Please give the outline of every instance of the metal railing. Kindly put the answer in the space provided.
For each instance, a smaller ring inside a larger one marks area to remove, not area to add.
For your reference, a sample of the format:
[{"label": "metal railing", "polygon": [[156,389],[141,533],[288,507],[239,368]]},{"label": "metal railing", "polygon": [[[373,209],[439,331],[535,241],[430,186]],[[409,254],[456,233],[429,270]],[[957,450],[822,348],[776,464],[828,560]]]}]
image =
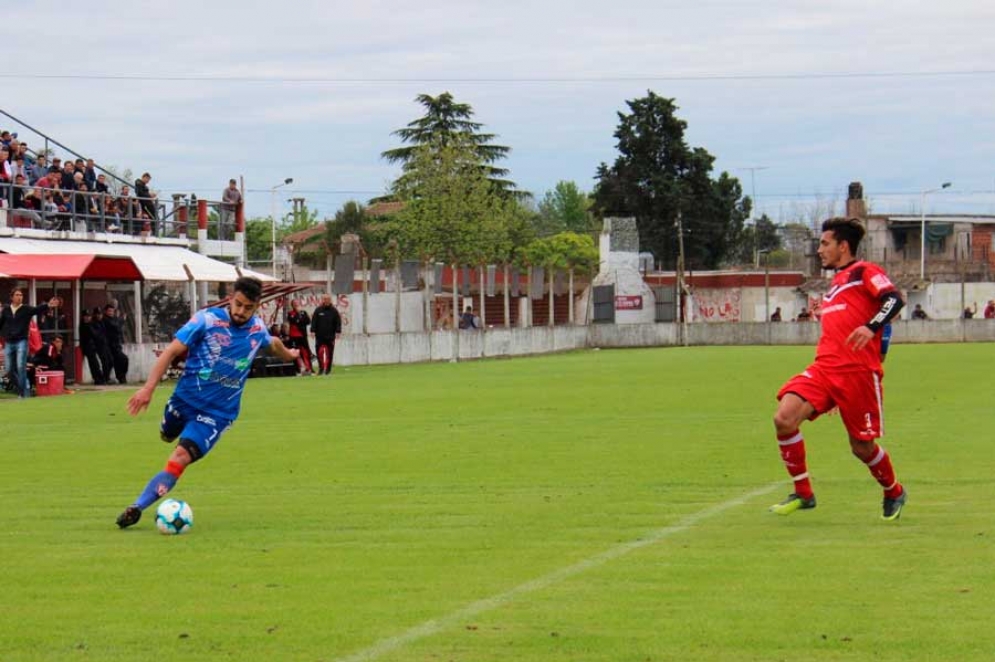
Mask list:
[{"label": "metal railing", "polygon": [[153,198],[121,197],[105,192],[72,191],[55,188],[42,188],[13,184],[0,187],[7,204],[8,226],[57,231],[98,232],[117,232],[136,235],[146,233],[157,235],[157,226],[161,226],[160,219],[165,217],[163,205]]},{"label": "metal railing", "polygon": [[9,227],[59,231],[116,233],[140,236],[167,237],[196,236],[200,212],[204,213],[210,238],[233,241],[237,222],[237,209],[222,202],[188,199],[180,195],[173,196],[172,208],[155,198],[122,197],[109,192],[70,191],[57,188],[41,188],[34,186],[0,184],[0,199],[5,201]]}]

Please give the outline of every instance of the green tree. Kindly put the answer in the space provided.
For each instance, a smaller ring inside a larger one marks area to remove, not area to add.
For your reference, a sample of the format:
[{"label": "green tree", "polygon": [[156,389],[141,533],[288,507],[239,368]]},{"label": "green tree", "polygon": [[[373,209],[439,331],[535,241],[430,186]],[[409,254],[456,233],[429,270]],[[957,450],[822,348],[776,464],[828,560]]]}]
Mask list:
[{"label": "green tree", "polygon": [[246,259],[249,264],[258,263],[269,263],[272,259],[272,221],[270,217],[256,217],[246,221],[245,226]]},{"label": "green tree", "polygon": [[497,193],[478,165],[473,141],[447,140],[445,144],[432,142],[417,149],[411,159],[411,186],[403,209],[390,221],[391,233],[402,255],[416,255],[423,260],[440,260],[450,264],[481,265],[498,254],[510,252],[511,236],[509,221],[514,215],[513,201]]},{"label": "green tree", "polygon": [[778,227],[765,213],[752,224],[744,227],[740,236],[739,249],[736,254],[738,261],[744,263],[754,263],[758,252],[773,253],[782,249],[782,238]]},{"label": "green tree", "polygon": [[415,156],[425,148],[440,149],[457,144],[461,150],[468,149],[473,157],[473,162],[495,189],[506,194],[514,192],[517,184],[505,178],[509,170],[493,165],[511,152],[510,147],[491,144],[496,134],[480,132],[484,124],[471,120],[475,112],[469,104],[457,103],[449,92],[445,92],[436,97],[425,94],[418,95],[415,100],[425,108],[425,115],[409,123],[406,127],[392,132],[407,145],[382,152],[382,157],[389,162],[402,164],[402,175],[392,184],[392,195],[387,198],[403,199],[418,193],[412,190],[421,178],[414,171],[422,161]]},{"label": "green tree", "polygon": [[676,116],[677,107],[672,99],[663,98],[650,91],[646,97],[626,102],[631,113],[618,113],[619,124],[615,134],[619,155],[612,166],[602,163],[597,170],[598,181],[594,193],[595,206],[601,215],[636,216],[641,245],[666,265],[674,266],[677,256],[677,218],[680,213],[685,234],[686,264],[693,268],[715,268],[734,256],[744,221],[749,215],[749,200],[743,198],[740,182],[723,171],[716,180],[711,177],[714,157],[702,148],[689,146],[683,136],[688,123]]},{"label": "green tree", "polygon": [[595,224],[590,213],[592,202],[588,194],[580,190],[576,183],[569,181],[559,181],[552,190],[547,192],[538,206],[538,210],[536,232],[541,235],[548,235],[563,231],[578,232],[589,232],[595,229]]},{"label": "green tree", "polygon": [[597,267],[599,259],[599,253],[592,236],[588,234],[580,234],[572,232],[563,232],[552,236],[535,239],[521,250],[524,263],[544,267],[548,269],[567,269],[572,268],[581,273],[590,273]]}]

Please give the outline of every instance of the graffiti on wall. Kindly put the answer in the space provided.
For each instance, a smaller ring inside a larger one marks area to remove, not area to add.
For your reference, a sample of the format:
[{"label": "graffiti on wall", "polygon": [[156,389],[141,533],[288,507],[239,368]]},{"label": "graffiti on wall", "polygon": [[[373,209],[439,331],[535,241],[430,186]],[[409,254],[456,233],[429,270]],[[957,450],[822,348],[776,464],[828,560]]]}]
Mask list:
[{"label": "graffiti on wall", "polygon": [[[279,297],[266,302],[261,305],[257,314],[269,325],[283,321],[284,307],[289,312],[290,300],[297,300],[301,309],[305,310],[312,316],[315,309],[320,305],[322,292],[314,290],[307,290],[285,297]],[[343,333],[351,333],[351,320],[352,314],[350,297],[346,294],[340,294],[334,297],[334,304],[341,316]]]},{"label": "graffiti on wall", "polygon": [[696,320],[708,322],[739,322],[741,318],[741,288],[730,288],[728,289],[695,289],[694,294],[694,299],[696,306]]}]

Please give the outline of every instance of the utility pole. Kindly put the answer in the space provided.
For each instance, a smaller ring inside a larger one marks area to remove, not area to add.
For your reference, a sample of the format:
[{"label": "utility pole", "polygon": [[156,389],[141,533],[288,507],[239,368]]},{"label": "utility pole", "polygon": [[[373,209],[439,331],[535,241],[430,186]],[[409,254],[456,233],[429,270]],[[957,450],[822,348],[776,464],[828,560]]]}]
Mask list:
[{"label": "utility pole", "polygon": [[756,212],[757,208],[757,204],[755,182],[755,172],[759,170],[765,170],[770,168],[767,166],[751,166],[739,168],[741,170],[749,170],[751,177],[751,218],[753,226],[753,249],[755,268],[759,268],[759,259],[757,229],[757,216]]},{"label": "utility pole", "polygon": [[684,274],[685,260],[683,236],[682,212],[678,209],[676,224],[678,239],[678,258],[676,268],[677,295],[678,311],[681,327],[681,342],[684,346],[688,346],[687,329],[687,325],[684,294],[685,290],[684,283]]}]

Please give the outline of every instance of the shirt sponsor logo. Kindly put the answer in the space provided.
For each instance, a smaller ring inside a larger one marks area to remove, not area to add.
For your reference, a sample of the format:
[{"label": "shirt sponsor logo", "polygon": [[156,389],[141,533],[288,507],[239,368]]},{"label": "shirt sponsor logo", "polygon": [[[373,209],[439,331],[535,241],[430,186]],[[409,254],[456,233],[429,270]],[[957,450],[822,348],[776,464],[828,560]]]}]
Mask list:
[{"label": "shirt sponsor logo", "polygon": [[887,275],[882,273],[883,274],[878,274],[872,277],[871,282],[878,291],[893,288],[893,285]]}]

